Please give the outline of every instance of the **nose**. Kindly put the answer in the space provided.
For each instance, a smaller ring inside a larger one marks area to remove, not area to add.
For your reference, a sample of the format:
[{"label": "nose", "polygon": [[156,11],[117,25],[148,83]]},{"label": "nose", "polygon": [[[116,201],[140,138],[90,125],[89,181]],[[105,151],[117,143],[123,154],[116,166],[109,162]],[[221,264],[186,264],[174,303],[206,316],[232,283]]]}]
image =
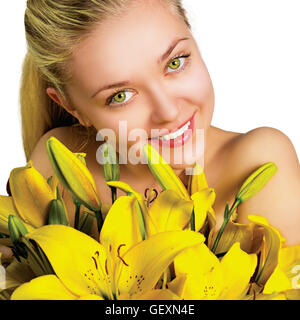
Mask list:
[{"label": "nose", "polygon": [[156,83],[152,84],[150,91],[151,107],[152,108],[151,119],[155,124],[161,124],[175,121],[179,114],[179,107],[176,102],[174,95],[170,92],[160,83]]}]

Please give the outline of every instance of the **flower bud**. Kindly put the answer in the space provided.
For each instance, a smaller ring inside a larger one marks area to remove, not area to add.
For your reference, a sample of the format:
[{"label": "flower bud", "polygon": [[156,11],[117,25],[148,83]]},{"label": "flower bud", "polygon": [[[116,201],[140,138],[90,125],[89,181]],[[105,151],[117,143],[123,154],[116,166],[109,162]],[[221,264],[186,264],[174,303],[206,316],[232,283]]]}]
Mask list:
[{"label": "flower bud", "polygon": [[54,171],[57,177],[65,189],[69,191],[72,196],[89,209],[93,211],[97,211],[101,210],[101,204],[97,194],[97,188],[94,180],[89,170],[78,156],[72,152],[59,141],[56,138],[52,137],[48,139],[46,144],[48,155]]},{"label": "flower bud", "polygon": [[58,198],[51,201],[50,206],[49,215],[49,219],[48,224],[59,224],[69,226],[69,221],[68,221],[66,208],[63,200],[60,195],[58,188],[57,190]]},{"label": "flower bud", "polygon": [[13,215],[9,215],[8,222],[8,227],[10,235],[10,238],[13,243],[20,241],[20,238],[26,235],[28,232],[26,228],[22,222],[19,218]]},{"label": "flower bud", "polygon": [[274,174],[276,173],[277,169],[276,165],[272,162],[270,162],[265,164],[251,174],[246,180],[243,184],[235,198],[241,202],[239,203],[241,203],[247,200],[253,196],[260,191]]},{"label": "flower bud", "polygon": [[149,168],[152,173],[157,181],[164,190],[170,189],[178,193],[183,199],[190,200],[188,192],[184,185],[178,176],[173,171],[169,164],[168,165],[157,150],[149,144],[144,144],[143,149],[147,162]]},{"label": "flower bud", "polygon": [[104,177],[106,181],[119,181],[120,179],[120,169],[119,164],[117,160],[116,152],[112,145],[108,143],[105,143],[101,145],[100,150],[101,161],[103,169]]},{"label": "flower bud", "polygon": [[39,171],[34,168],[32,161],[29,161],[25,167],[16,168],[11,171],[9,181],[13,203],[19,215],[23,220],[25,222],[35,227],[40,227],[46,224],[48,218],[50,201],[55,199],[55,194],[45,179]]}]

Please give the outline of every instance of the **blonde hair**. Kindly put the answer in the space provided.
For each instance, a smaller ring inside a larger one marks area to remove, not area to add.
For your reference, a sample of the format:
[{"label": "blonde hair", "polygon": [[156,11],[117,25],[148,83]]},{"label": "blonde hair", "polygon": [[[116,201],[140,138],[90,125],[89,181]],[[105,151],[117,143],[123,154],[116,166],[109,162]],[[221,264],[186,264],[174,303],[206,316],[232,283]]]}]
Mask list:
[{"label": "blonde hair", "polygon": [[[67,65],[75,48],[82,39],[90,33],[95,25],[100,23],[111,16],[116,16],[125,9],[129,2],[138,0],[27,0],[27,6],[25,14],[25,26],[27,45],[27,53],[23,63],[20,93],[23,147],[27,161],[41,136],[52,128],[67,126],[72,126],[89,137],[95,132],[93,128],[84,128],[79,124],[77,119],[56,103],[47,95],[46,88],[54,87],[66,101],[70,101],[65,91],[65,86],[71,76],[68,72]],[[182,17],[189,28],[191,28],[180,0],[160,0],[164,3],[170,5],[173,10]]]}]

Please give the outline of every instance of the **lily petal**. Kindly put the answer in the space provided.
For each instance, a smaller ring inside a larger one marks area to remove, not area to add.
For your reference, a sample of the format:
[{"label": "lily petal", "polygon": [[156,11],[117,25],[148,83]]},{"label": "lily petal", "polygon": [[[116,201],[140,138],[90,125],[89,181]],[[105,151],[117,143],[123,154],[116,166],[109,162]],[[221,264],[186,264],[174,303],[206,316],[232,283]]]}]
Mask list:
[{"label": "lily petal", "polygon": [[182,296],[186,300],[216,299],[223,288],[223,276],[220,263],[217,257],[208,249],[206,245],[202,244],[187,249],[181,252],[174,260],[174,265],[176,276],[186,275],[186,281]]},{"label": "lily petal", "polygon": [[34,279],[22,285],[15,290],[11,296],[11,300],[74,300],[78,298],[78,297],[72,294],[62,283],[55,275],[44,275],[46,276],[41,276]]},{"label": "lily petal", "polygon": [[291,289],[293,289],[291,280],[284,274],[284,272],[277,267],[272,274],[266,283],[263,292],[265,294],[271,294],[275,292],[277,292],[277,293]]},{"label": "lily petal", "polygon": [[95,240],[87,235],[71,227],[60,225],[48,225],[35,230],[27,235],[27,237],[36,241],[45,253],[51,264],[56,275],[62,282],[74,295],[81,296],[85,296],[91,294],[97,294],[101,295],[107,292],[105,287],[106,279],[105,269],[106,253],[104,247]]},{"label": "lily petal", "polygon": [[134,245],[141,241],[142,239],[139,231],[137,214],[135,208],[136,198],[133,196],[119,196],[114,203],[108,213],[104,222],[100,235],[100,244],[108,243],[111,245],[112,255],[115,257],[122,254]]},{"label": "lily petal", "polygon": [[178,274],[172,281],[168,283],[168,289],[169,289],[175,294],[183,300],[185,288],[187,276],[186,274]]},{"label": "lily petal", "polygon": [[221,260],[221,266],[223,271],[224,281],[224,287],[220,296],[219,299],[240,299],[243,293],[247,287],[249,283],[250,279],[254,272],[257,264],[257,256],[254,254],[248,254],[240,249],[240,243],[235,243]]},{"label": "lily petal", "polygon": [[[234,243],[239,242],[242,250],[248,253],[250,253],[252,247],[253,233],[253,227],[249,224],[243,224],[235,223],[229,220],[226,226],[218,244],[215,254],[218,254],[228,252]],[[216,233],[209,243],[209,244],[213,244],[217,235]]]},{"label": "lily petal", "polygon": [[138,202],[142,215],[142,217],[140,217],[141,222],[143,225],[143,229],[145,229],[147,235],[151,234],[150,233],[150,229],[154,227],[154,223],[148,213],[148,209],[146,206],[143,195],[136,191],[128,184],[122,181],[106,181],[107,185],[111,187],[115,187],[120,189],[128,194],[135,196]]},{"label": "lily petal", "polygon": [[262,254],[262,259],[260,259],[259,268],[255,281],[263,286],[274,271],[278,263],[278,257],[282,239],[278,230],[270,226],[266,218],[259,216],[249,215],[248,218],[252,222],[256,224],[256,225],[264,227],[264,231],[265,239],[263,247],[261,254]]},{"label": "lily petal", "polygon": [[191,215],[193,208],[193,201],[184,200],[173,190],[165,190],[159,194],[149,209],[149,214],[156,226],[156,231],[152,230],[151,233],[152,234],[159,232],[181,230],[188,225]]},{"label": "lily petal", "polygon": [[201,191],[208,188],[208,184],[205,176],[203,168],[197,163],[196,163],[193,169],[193,174],[189,176],[188,189],[189,194],[192,195],[197,192]]},{"label": "lily petal", "polygon": [[285,272],[290,277],[294,277],[296,273],[291,273],[291,269],[296,265],[300,265],[300,245],[293,245],[295,246],[291,246],[285,247],[280,249],[279,254],[278,266],[279,266],[281,270]]},{"label": "lily petal", "polygon": [[207,188],[192,194],[191,198],[194,202],[195,224],[195,231],[199,231],[203,226],[205,222],[207,217],[207,213],[212,206],[215,200],[215,194],[214,189],[210,188]]},{"label": "lily petal", "polygon": [[119,279],[118,286],[121,294],[128,291],[130,295],[138,294],[142,294],[154,288],[161,275],[178,254],[188,247],[199,244],[204,242],[204,236],[198,233],[190,231],[170,231],[153,235],[148,239],[139,243],[133,247],[123,256],[116,274]]}]

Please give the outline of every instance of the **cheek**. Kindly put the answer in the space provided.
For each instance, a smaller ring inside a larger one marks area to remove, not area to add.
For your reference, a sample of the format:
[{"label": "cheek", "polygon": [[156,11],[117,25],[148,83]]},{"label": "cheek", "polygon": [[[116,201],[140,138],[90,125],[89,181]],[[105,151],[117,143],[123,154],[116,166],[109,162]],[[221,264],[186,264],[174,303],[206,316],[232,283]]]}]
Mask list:
[{"label": "cheek", "polygon": [[214,107],[214,91],[211,79],[206,67],[203,63],[199,63],[195,66],[193,66],[188,77],[185,80],[181,89],[184,96],[185,101],[199,108],[200,113],[208,120],[212,115]]},{"label": "cheek", "polygon": [[210,97],[213,93],[213,89],[211,80],[207,69],[204,64],[199,62],[199,63],[192,65],[189,74],[186,78],[184,82],[183,88],[191,101],[195,101],[200,103],[204,103],[211,98]]},{"label": "cheek", "polygon": [[129,148],[137,143],[140,139],[149,138],[145,136],[146,132],[143,125],[144,121],[145,113],[143,110],[137,110],[134,108],[128,108],[121,112],[108,112],[107,114],[104,112],[94,113],[93,116],[94,121],[93,125],[102,136],[107,135],[111,135],[109,139],[111,141],[115,141],[116,145],[115,146],[118,153],[119,151],[119,146],[124,150]]}]

